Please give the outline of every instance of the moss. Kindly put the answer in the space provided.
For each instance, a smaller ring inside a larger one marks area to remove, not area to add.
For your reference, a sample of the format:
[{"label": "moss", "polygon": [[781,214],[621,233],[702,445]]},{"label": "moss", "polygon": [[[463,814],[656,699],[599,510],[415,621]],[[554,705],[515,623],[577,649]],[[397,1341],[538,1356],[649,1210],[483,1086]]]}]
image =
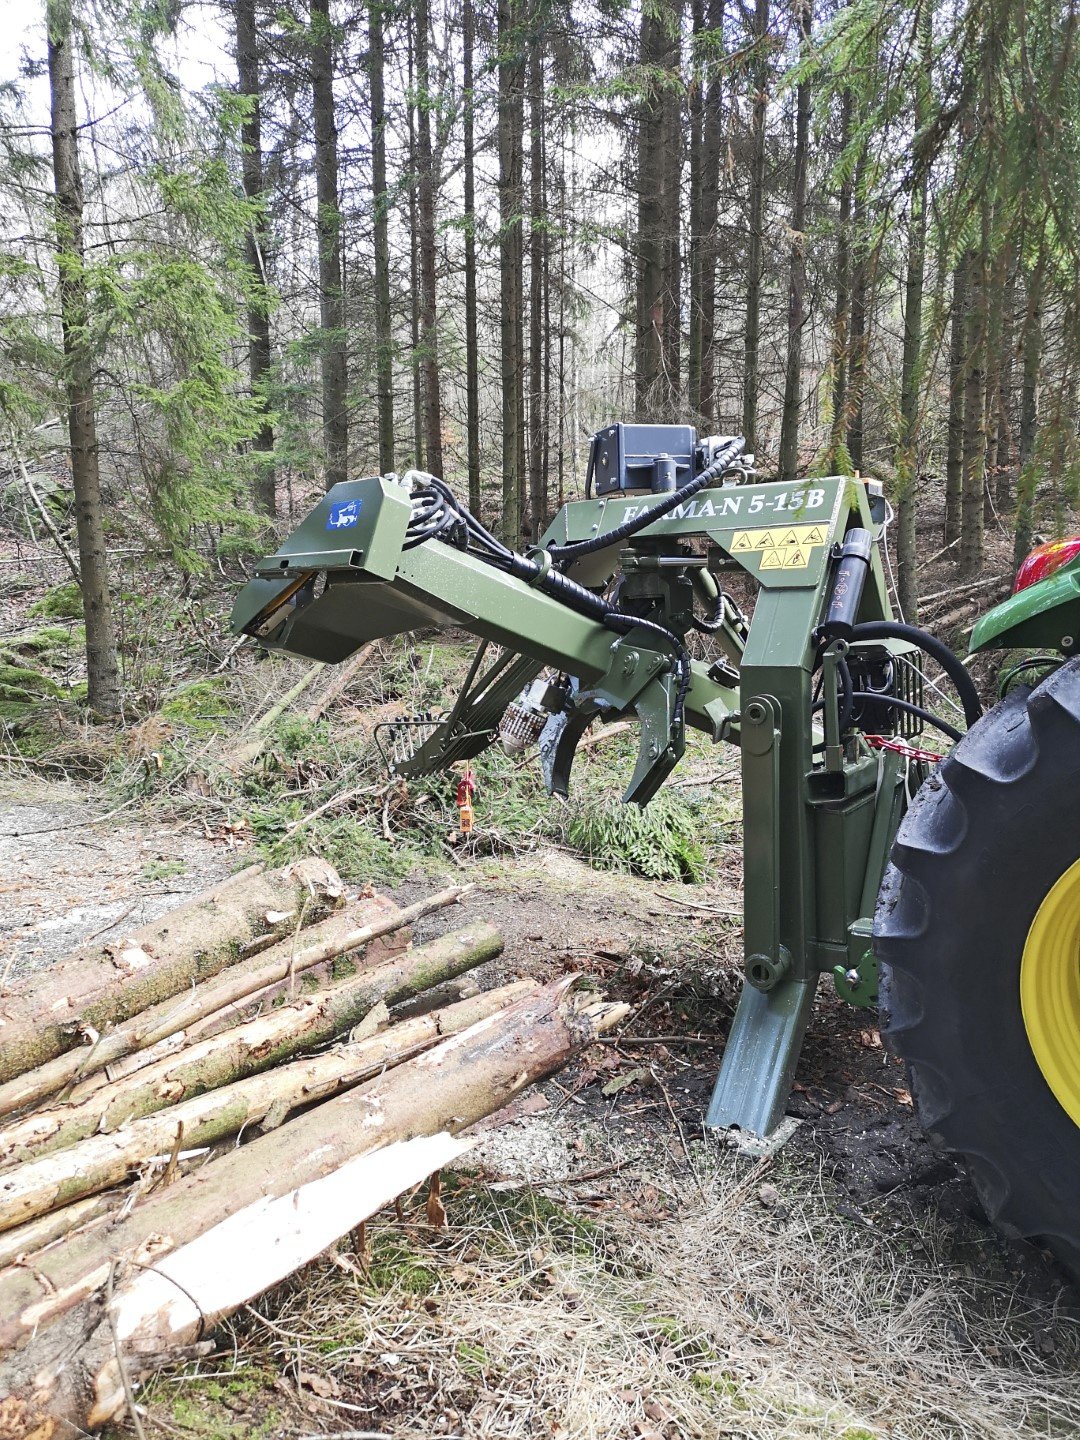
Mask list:
[{"label": "moss", "polygon": [[397,1233],[379,1233],[372,1249],[368,1270],[370,1282],[375,1289],[382,1291],[396,1288],[413,1295],[429,1295],[437,1288],[438,1272],[421,1262],[409,1243]]},{"label": "moss", "polygon": [[55,618],[80,619],[83,613],[82,594],[78,584],[71,582],[50,589],[29,608],[28,615],[33,618]]},{"label": "moss", "polygon": [[0,654],[0,719],[17,721],[25,718],[34,707],[49,698],[59,698],[63,693],[56,681],[41,671],[6,661]]},{"label": "moss", "polygon": [[224,677],[203,679],[188,685],[168,698],[161,707],[161,716],[172,723],[182,725],[195,735],[211,735],[223,730],[233,720],[235,711],[226,693],[227,682]]}]

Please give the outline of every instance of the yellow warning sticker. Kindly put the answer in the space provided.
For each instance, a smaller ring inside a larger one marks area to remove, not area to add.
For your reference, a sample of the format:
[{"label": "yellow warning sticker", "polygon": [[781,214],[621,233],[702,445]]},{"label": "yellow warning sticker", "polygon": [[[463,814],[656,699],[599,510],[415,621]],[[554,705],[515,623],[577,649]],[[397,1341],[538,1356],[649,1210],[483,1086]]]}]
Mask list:
[{"label": "yellow warning sticker", "polygon": [[801,525],[778,528],[736,531],[730,547],[730,553],[756,552],[761,555],[760,570],[807,568],[810,563],[812,547],[826,543],[826,528],[819,525]]}]

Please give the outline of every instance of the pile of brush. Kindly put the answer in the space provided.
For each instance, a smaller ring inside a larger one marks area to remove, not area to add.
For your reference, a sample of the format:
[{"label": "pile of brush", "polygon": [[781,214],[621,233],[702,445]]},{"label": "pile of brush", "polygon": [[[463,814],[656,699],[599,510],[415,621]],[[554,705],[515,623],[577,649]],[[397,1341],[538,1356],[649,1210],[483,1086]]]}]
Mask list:
[{"label": "pile of brush", "polygon": [[349,901],[339,877],[322,860],[308,859],[277,871],[251,867],[117,943],[93,943],[0,995],[0,1439],[58,1436],[97,1428],[132,1405],[133,1387],[159,1366],[212,1348],[206,1337],[217,1322],[300,1267],[385,1205],[459,1156],[470,1144],[460,1133],[553,1070],[621,1018],[622,1008],[572,990],[570,982],[520,982],[482,993],[467,973],[502,950],[500,933],[482,920],[414,947],[409,928],[418,918],[461,900],[466,890],[456,886],[405,908],[371,892]]}]

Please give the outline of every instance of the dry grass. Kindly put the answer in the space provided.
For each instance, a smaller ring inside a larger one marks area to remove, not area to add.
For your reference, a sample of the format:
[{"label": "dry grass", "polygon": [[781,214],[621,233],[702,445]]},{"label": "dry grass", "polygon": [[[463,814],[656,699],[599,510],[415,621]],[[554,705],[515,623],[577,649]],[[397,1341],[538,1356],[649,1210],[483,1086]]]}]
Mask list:
[{"label": "dry grass", "polygon": [[[899,1225],[892,1237],[842,1221],[831,1207],[827,1186],[813,1175],[776,1173],[694,1143],[695,1185],[666,1148],[602,1185],[610,1208],[593,1214],[525,1187],[493,1189],[476,1176],[445,1187],[452,1228],[438,1236],[419,1223],[386,1221],[371,1232],[368,1271],[326,1262],[248,1317],[237,1334],[237,1365],[283,1373],[306,1406],[310,1434],[368,1430],[402,1440],[443,1435],[479,1440],[607,1440],[621,1436],[668,1440],[799,1440],[826,1436],[846,1440],[917,1440],[1073,1436],[1080,1430],[1080,1331],[1074,1318],[1011,1284],[957,1271],[954,1237]],[[149,1417],[166,1415],[177,1381],[160,1381],[150,1392]],[[757,1193],[766,1178],[780,1193],[766,1209]]]}]

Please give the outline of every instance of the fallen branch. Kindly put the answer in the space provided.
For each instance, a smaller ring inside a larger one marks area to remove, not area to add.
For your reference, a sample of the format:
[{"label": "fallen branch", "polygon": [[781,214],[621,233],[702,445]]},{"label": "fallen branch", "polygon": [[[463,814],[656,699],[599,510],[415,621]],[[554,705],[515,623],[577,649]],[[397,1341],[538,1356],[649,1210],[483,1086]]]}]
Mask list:
[{"label": "fallen branch", "polygon": [[258,934],[293,923],[305,901],[312,921],[338,906],[344,892],[339,876],[326,862],[312,857],[274,871],[252,866],[119,940],[79,949],[52,967],[13,985],[0,1000],[0,1084],[52,1059],[86,1039],[219,972],[236,961],[238,945]]},{"label": "fallen branch", "polygon": [[[18,1167],[37,1156],[51,1154],[96,1133],[114,1131],[140,1117],[171,1107],[191,1096],[265,1070],[307,1048],[327,1043],[355,1025],[380,1001],[388,1005],[416,995],[501,953],[502,935],[491,924],[483,923],[443,936],[345,980],[180,1051],[175,1055],[94,1091],[87,1099],[33,1112],[0,1130],[0,1164]],[[21,1168],[0,1175],[0,1231],[42,1212],[26,1199],[21,1183]],[[50,1204],[62,1204],[82,1191],[59,1184]]]}]

